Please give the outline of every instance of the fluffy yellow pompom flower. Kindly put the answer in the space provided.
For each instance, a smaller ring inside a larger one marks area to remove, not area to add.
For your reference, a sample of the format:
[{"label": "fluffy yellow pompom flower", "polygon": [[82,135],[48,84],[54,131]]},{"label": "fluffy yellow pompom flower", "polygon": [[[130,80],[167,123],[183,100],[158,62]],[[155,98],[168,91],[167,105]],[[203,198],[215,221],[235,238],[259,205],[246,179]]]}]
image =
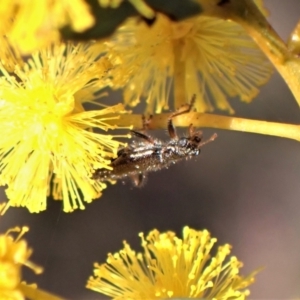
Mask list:
[{"label": "fluffy yellow pompom flower", "polygon": [[[195,105],[198,112],[211,111],[216,108],[233,113],[233,110],[227,100],[230,97],[239,96],[242,101],[250,102],[259,92],[258,86],[266,83],[272,72],[272,68],[267,59],[254,42],[239,24],[216,18],[204,16],[200,16],[179,22],[173,22],[162,14],[157,14],[156,21],[151,26],[133,19],[126,22],[107,43],[108,53],[124,70],[123,77],[127,75],[127,82],[124,92],[125,103],[134,106],[139,102],[141,97],[146,97],[148,113],[159,113],[164,109],[169,109],[168,99],[173,89],[175,94],[175,109],[186,103],[191,98],[193,94],[197,94],[197,101]],[[119,74],[114,74],[119,83]],[[122,87],[115,84],[115,88]]]},{"label": "fluffy yellow pompom flower", "polygon": [[0,42],[1,46],[0,51],[0,61],[1,63],[5,68],[8,72],[13,72],[15,68],[15,65],[23,66],[24,62],[21,53],[15,49],[10,45],[8,40],[7,37],[3,36],[0,35]]},{"label": "fluffy yellow pompom flower", "polygon": [[124,242],[124,249],[113,255],[108,255],[107,263],[101,265],[95,264],[94,276],[89,279],[87,287],[95,291],[105,294],[114,299],[155,299],[178,298],[219,299],[228,300],[236,299],[243,300],[249,295],[249,290],[245,289],[254,281],[254,273],[242,278],[238,273],[243,264],[233,256],[229,260],[225,260],[230,253],[230,245],[220,246],[215,256],[211,258],[210,252],[217,239],[212,238],[207,230],[197,231],[185,226],[183,230],[183,239],[177,238],[174,232],[159,233],[156,229],[150,232],[145,240],[143,233],[139,234],[142,240],[143,254],[134,252],[126,242]]},{"label": "fluffy yellow pompom flower", "polygon": [[2,0],[0,6],[0,17],[1,21],[0,28],[0,35],[5,35],[14,46],[24,53],[30,53],[35,50],[39,49],[59,40],[60,35],[58,30],[64,26],[69,25],[76,31],[81,32],[94,25],[94,18],[86,1],[82,0],[42,0]]},{"label": "fluffy yellow pompom flower", "polygon": [[[42,268],[38,267],[28,260],[32,252],[32,250],[28,248],[26,241],[21,239],[24,233],[28,231],[27,227],[20,228],[16,227],[7,231],[7,233],[0,235],[0,299],[5,299],[20,300],[24,299],[23,294],[21,291],[20,283],[21,279],[21,270],[22,266],[27,266],[33,269],[37,273],[42,273]],[[19,232],[19,234],[15,240],[10,234],[13,232]]]},{"label": "fluffy yellow pompom flower", "polygon": [[[52,43],[58,42],[60,38],[60,29],[66,26],[70,26],[75,32],[82,32],[92,27],[95,23],[95,19],[91,7],[87,1],[81,0],[1,0],[0,7],[0,17],[1,21],[0,28],[0,36],[6,36],[12,45],[24,54],[29,54],[36,50],[40,50]],[[150,18],[154,17],[154,11],[142,0],[128,0],[140,13],[146,17]],[[98,4],[103,7],[109,6],[117,8],[123,0],[98,0]]]},{"label": "fluffy yellow pompom flower", "polygon": [[[53,177],[53,195],[55,199],[63,199],[64,211],[69,212],[77,208],[84,209],[83,201],[90,202],[101,195],[101,191],[106,185],[91,179],[95,168],[109,168],[110,158],[116,155],[120,143],[114,140],[114,136],[106,133],[107,129],[113,129],[117,126],[107,125],[107,120],[117,118],[123,108],[121,104],[93,111],[83,111],[82,102],[90,102],[95,99],[94,92],[109,84],[109,71],[111,67],[105,57],[100,58],[88,45],[67,45],[61,44],[35,54],[25,64],[23,68],[16,67],[14,76],[10,76],[2,65],[0,69],[4,75],[0,79],[0,129],[2,137],[0,141],[0,184],[9,186],[6,191],[9,200],[8,205],[27,207],[30,212],[38,212],[46,209],[46,199],[50,192],[50,182]],[[93,128],[101,129],[99,133],[93,132]]]}]

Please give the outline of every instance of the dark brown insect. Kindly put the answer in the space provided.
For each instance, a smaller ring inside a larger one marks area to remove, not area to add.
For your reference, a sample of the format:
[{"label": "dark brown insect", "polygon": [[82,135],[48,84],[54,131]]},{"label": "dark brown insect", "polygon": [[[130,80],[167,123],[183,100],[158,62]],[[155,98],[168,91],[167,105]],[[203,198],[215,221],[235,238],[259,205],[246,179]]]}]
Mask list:
[{"label": "dark brown insect", "polygon": [[[214,140],[217,136],[216,134],[212,135],[208,140],[202,142],[202,131],[195,131],[192,123],[189,127],[188,136],[179,138],[177,135],[172,119],[176,116],[190,112],[195,100],[194,96],[190,104],[183,109],[179,110],[171,115],[168,120],[167,127],[170,138],[168,141],[162,141],[151,137],[141,132],[131,130],[133,135],[141,140],[138,142],[134,141],[127,147],[119,150],[116,158],[111,161],[112,170],[103,169],[99,169],[95,171],[93,178],[102,181],[117,180],[127,178],[131,178],[136,186],[140,186],[143,184],[145,177],[148,172],[157,171],[161,169],[166,168],[184,159],[189,159],[200,154],[200,148],[204,145]],[[144,128],[146,123],[144,119]]]}]

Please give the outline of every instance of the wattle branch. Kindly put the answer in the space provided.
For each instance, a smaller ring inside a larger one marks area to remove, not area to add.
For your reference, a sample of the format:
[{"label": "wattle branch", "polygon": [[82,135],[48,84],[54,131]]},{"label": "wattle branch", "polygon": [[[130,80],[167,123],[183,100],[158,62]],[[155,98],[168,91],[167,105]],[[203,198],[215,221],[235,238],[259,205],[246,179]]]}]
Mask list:
[{"label": "wattle branch", "polygon": [[[178,127],[188,127],[191,123],[196,127],[203,128],[213,128],[260,134],[292,139],[300,142],[300,125],[281,123],[241,118],[229,116],[222,116],[218,115],[192,112],[174,118],[173,121],[174,125]],[[124,114],[117,119],[111,120],[112,123],[121,127],[131,125],[136,129],[142,129],[142,115],[136,114]],[[167,121],[171,114],[169,113],[160,114],[154,115],[149,125],[149,129],[167,129]],[[106,123],[110,123],[109,119]]]}]

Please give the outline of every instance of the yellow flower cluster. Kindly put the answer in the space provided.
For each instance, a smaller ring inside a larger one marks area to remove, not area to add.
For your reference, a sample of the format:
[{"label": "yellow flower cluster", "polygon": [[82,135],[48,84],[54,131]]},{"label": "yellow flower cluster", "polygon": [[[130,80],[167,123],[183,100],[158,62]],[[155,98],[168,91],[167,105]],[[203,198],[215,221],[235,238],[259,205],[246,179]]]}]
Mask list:
[{"label": "yellow flower cluster", "polygon": [[[109,125],[107,121],[117,118],[120,112],[124,110],[121,104],[98,110],[86,111],[82,107],[83,102],[93,102],[96,98],[94,94],[100,88],[109,85],[109,70],[111,66],[104,56],[99,58],[89,45],[59,44],[36,53],[21,67],[16,65],[14,75],[10,75],[2,65],[0,69],[4,75],[0,79],[1,88],[0,93],[0,120],[1,132],[3,137],[0,142],[0,184],[9,186],[6,191],[9,199],[9,206],[21,206],[26,207],[32,212],[38,212],[46,209],[46,198],[50,193],[50,182],[53,177],[53,196],[57,199],[63,199],[64,211],[69,212],[76,208],[84,209],[83,201],[90,202],[99,196],[106,185],[91,178],[95,169],[102,168],[109,168],[110,158],[116,155],[121,143],[113,139],[113,135],[107,134],[107,130],[117,128],[113,125]],[[101,129],[98,134],[93,129]]]},{"label": "yellow flower cluster", "polygon": [[[7,205],[0,204],[0,215],[10,207],[26,207],[31,213],[46,210],[48,195],[63,202],[64,212],[71,212],[75,209],[84,209],[86,204],[100,196],[106,184],[92,178],[96,169],[111,169],[111,159],[117,156],[118,149],[127,145],[115,139],[129,135],[113,135],[110,130],[119,129],[118,120],[125,109],[123,104],[105,106],[95,102],[103,88],[123,89],[124,105],[136,106],[142,99],[146,99],[148,113],[160,113],[166,109],[174,109],[185,103],[193,94],[197,95],[196,108],[198,112],[210,112],[217,108],[233,114],[233,109],[228,101],[228,97],[239,97],[242,101],[249,102],[258,94],[258,87],[269,79],[272,69],[265,57],[239,24],[227,20],[201,15],[177,22],[151,8],[144,0],[98,0],[96,4],[102,7],[117,8],[125,1],[130,2],[143,17],[152,19],[147,23],[141,18],[130,18],[120,26],[112,36],[98,42],[74,43],[62,42],[60,30],[69,26],[73,31],[83,33],[97,22],[92,11],[92,1],[78,0],[3,0],[0,5],[0,72],[0,133],[0,185],[5,186],[8,199]],[[244,300],[250,294],[248,287],[253,283],[255,272],[246,277],[239,275],[242,264],[235,256],[228,258],[232,247],[227,244],[219,247],[214,255],[210,254],[216,241],[206,229],[200,232],[185,226],[182,239],[177,237],[174,232],[161,233],[155,229],[146,237],[141,233],[143,253],[137,253],[124,241],[124,248],[117,253],[108,255],[107,263],[95,265],[94,275],[88,281],[87,287],[116,299],[139,299],[196,298],[201,299]],[[25,265],[39,273],[43,270],[28,260],[32,252],[22,238],[28,227],[12,229],[0,237],[0,299],[24,300],[24,291],[37,295],[33,289],[21,283],[21,268]],[[169,103],[169,96],[174,94],[175,102],[172,108]],[[15,239],[9,234],[14,231],[20,233]],[[254,0],[262,11],[262,0]],[[54,299],[50,294],[39,299]],[[299,44],[289,50],[297,51]],[[299,37],[299,29],[293,37]],[[126,124],[126,129],[131,128],[131,124]],[[47,295],[41,290],[39,295]]]},{"label": "yellow flower cluster", "polygon": [[[200,112],[211,111],[216,108],[234,112],[226,98],[238,95],[243,101],[250,101],[258,92],[258,86],[266,82],[270,75],[271,67],[257,47],[238,24],[216,18],[201,16],[178,22],[174,22],[158,12],[151,27],[139,18],[129,19],[119,28],[115,34],[104,41],[72,44],[59,42],[59,29],[67,25],[80,32],[92,26],[94,19],[86,2],[82,0],[46,1],[1,1],[0,14],[3,20],[0,26],[0,70],[3,74],[0,78],[0,129],[3,137],[0,142],[0,185],[7,185],[8,206],[25,206],[32,212],[39,212],[46,209],[46,199],[48,195],[63,200],[64,211],[70,212],[99,197],[106,185],[91,178],[95,169],[110,168],[111,157],[116,156],[118,148],[124,144],[114,139],[119,136],[107,134],[108,130],[115,129],[117,120],[124,108],[122,104],[86,112],[87,104],[95,104],[96,95],[102,88],[123,89],[124,104],[134,106],[145,96],[148,112],[159,112],[169,108],[169,95],[175,94],[175,109],[188,101],[193,93],[197,95],[196,109]],[[128,1],[144,16],[154,18],[154,11],[142,0],[99,0],[100,6],[116,8],[124,1]],[[20,51],[32,54],[24,58]],[[36,48],[41,50],[32,52]]]},{"label": "yellow flower cluster", "polygon": [[[82,32],[93,26],[95,22],[94,14],[92,14],[90,5],[85,0],[45,0],[41,1],[37,0],[2,0],[0,6],[0,17],[1,21],[0,28],[0,36],[5,36],[13,46],[23,53],[27,54],[33,51],[44,47],[60,40],[60,29],[66,26],[70,26],[75,32]],[[143,0],[128,0],[141,14],[149,18],[154,17],[154,12],[147,6]],[[105,7],[118,7],[123,0],[98,0],[99,5]]]},{"label": "yellow flower cluster", "polygon": [[58,29],[69,24],[75,31],[81,32],[90,27],[94,24],[94,19],[86,2],[82,0],[77,0],[71,1],[67,0],[57,1],[47,0],[43,1],[35,0],[25,0],[17,1],[6,0],[1,1],[0,10],[1,25],[0,26],[0,35],[5,35],[9,39],[10,43],[24,53],[29,53],[53,42],[58,42],[60,37]]},{"label": "yellow flower cluster", "polygon": [[[23,300],[24,298],[19,286],[21,281],[21,270],[22,266],[27,266],[33,269],[37,274],[42,272],[42,268],[38,267],[28,260],[32,252],[32,250],[28,248],[26,241],[20,239],[28,230],[27,226],[21,229],[17,227],[16,227],[16,228],[8,230],[6,234],[0,236],[0,299]],[[9,234],[13,232],[19,232],[19,235],[15,239]]]},{"label": "yellow flower cluster", "polygon": [[[195,94],[197,95],[197,101],[195,105],[198,112],[212,111],[216,108],[232,113],[234,112],[228,101],[228,97],[238,96],[243,101],[250,102],[259,92],[258,86],[266,83],[272,72],[272,67],[252,39],[248,36],[240,25],[236,23],[202,15],[180,22],[174,22],[162,14],[158,13],[154,24],[150,26],[135,19],[129,19],[106,43],[108,56],[119,65],[113,87],[119,89],[120,77],[127,78],[124,90],[124,103],[133,106],[137,105],[143,97],[147,99],[147,113],[161,113],[163,109],[169,109],[169,99],[173,89],[175,96],[175,106],[170,109],[177,109]],[[262,1],[257,1],[261,8],[262,10]]]},{"label": "yellow flower cluster", "polygon": [[207,230],[199,231],[186,227],[183,230],[183,239],[178,238],[173,232],[160,233],[156,230],[151,231],[145,240],[143,233],[140,234],[144,253],[137,253],[125,242],[122,250],[117,253],[108,255],[107,263],[101,265],[95,264],[94,276],[89,279],[87,286],[88,288],[119,300],[183,298],[220,299],[226,300],[233,299],[245,299],[249,294],[248,286],[254,281],[254,272],[245,278],[238,274],[242,264],[234,255],[228,261],[227,257],[230,253],[230,245],[226,244],[219,247],[217,252],[213,258],[210,253],[217,238],[212,238]]}]

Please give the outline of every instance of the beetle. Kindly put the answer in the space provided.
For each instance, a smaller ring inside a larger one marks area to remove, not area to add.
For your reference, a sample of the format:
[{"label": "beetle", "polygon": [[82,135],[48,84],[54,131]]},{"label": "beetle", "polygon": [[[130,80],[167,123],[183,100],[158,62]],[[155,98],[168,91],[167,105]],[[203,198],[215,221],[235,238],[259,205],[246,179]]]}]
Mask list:
[{"label": "beetle", "polygon": [[[190,112],[195,101],[195,95],[190,104],[171,114],[167,122],[167,127],[170,139],[167,141],[156,139],[142,132],[131,130],[132,134],[140,140],[131,143],[126,147],[119,150],[117,154],[117,157],[111,160],[111,164],[112,170],[104,169],[97,169],[93,175],[93,179],[104,181],[112,181],[127,178],[131,178],[135,186],[141,187],[145,181],[147,173],[167,168],[171,165],[185,159],[190,159],[200,154],[200,148],[204,145],[214,140],[218,136],[214,133],[207,141],[202,141],[202,131],[195,131],[195,130],[192,124],[190,124],[187,137],[178,137],[176,130],[173,124],[173,118],[180,115]],[[151,115],[150,118],[147,122],[143,117],[143,126],[145,129],[151,120]]]}]

